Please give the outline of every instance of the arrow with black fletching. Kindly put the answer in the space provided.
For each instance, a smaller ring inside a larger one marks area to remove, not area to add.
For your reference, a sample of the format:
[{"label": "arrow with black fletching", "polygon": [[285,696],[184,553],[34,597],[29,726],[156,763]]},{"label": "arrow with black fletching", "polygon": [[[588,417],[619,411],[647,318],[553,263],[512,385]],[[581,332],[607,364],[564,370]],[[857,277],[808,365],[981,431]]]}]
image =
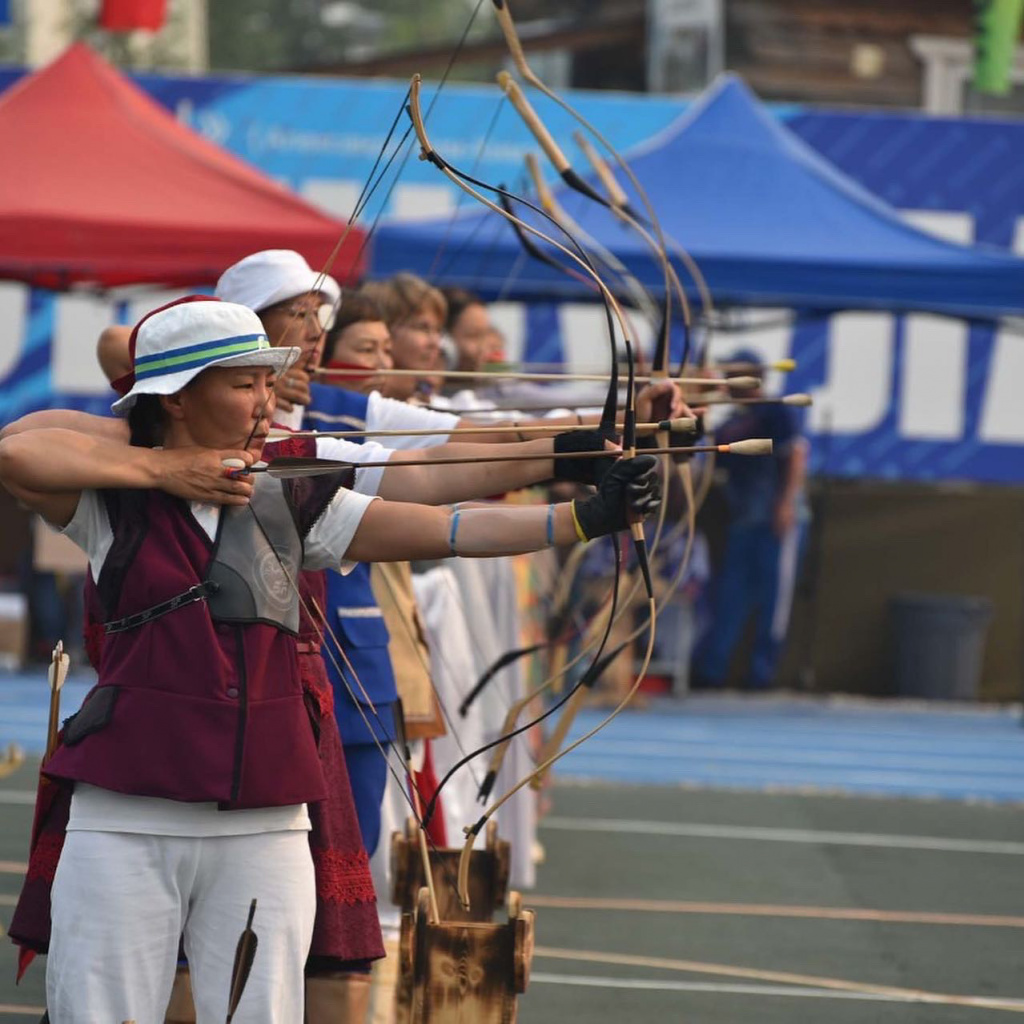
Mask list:
[{"label": "arrow with black fletching", "polygon": [[226,1024],[231,1024],[244,990],[251,971],[258,945],[258,938],[252,927],[257,901],[254,897],[250,905],[246,926],[239,938],[236,948],[232,972]]}]

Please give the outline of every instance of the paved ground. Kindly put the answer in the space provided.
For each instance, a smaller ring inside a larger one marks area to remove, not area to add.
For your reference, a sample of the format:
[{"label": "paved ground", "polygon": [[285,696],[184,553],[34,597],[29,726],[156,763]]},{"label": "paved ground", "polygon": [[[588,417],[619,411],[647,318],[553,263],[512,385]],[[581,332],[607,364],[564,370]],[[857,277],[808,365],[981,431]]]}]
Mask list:
[{"label": "paved ground", "polygon": [[[538,911],[538,947],[530,990],[520,1003],[522,1024],[682,1021],[708,1023],[950,1024],[1024,1014],[1024,733],[1016,710],[937,709],[841,703],[699,698],[620,717],[607,732],[567,760],[540,835],[547,854],[536,891],[526,899]],[[35,769],[31,763],[0,784],[0,921],[8,919],[23,868]],[[37,749],[46,717],[37,684],[0,680],[0,745],[14,738]],[[37,964],[19,989],[13,988],[13,949],[0,944],[0,1021],[37,1020],[42,1004],[42,972]],[[578,728],[595,723],[600,714],[587,711]]]}]

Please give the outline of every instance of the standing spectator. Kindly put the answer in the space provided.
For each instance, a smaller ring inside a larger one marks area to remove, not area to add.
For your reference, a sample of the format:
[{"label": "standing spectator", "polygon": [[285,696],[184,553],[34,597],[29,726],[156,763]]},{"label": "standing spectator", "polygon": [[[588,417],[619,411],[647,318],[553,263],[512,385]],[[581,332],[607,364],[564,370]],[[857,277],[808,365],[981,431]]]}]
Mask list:
[{"label": "standing spectator", "polygon": [[[773,457],[749,459],[721,455],[719,464],[727,473],[725,495],[730,516],[725,555],[715,580],[712,625],[698,652],[694,687],[712,688],[723,686],[737,642],[752,613],[757,619],[752,661],[746,678],[749,689],[764,689],[772,686],[788,626],[800,547],[806,516],[803,495],[807,456],[807,443],[801,436],[796,410],[780,404],[740,406],[717,433],[717,441],[727,443],[750,437],[765,437],[774,441]],[[731,357],[733,361],[760,363],[758,353],[741,349]],[[742,391],[745,397],[761,397],[760,389]]]}]

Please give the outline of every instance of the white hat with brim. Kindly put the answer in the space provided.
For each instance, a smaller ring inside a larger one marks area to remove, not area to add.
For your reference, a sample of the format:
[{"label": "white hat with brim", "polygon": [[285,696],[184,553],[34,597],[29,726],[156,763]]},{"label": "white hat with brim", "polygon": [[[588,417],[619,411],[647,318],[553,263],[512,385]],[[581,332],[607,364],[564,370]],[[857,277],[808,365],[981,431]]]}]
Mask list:
[{"label": "white hat with brim", "polygon": [[126,416],[141,394],[168,395],[177,393],[203,371],[212,367],[251,366],[268,366],[280,372],[295,364],[303,352],[299,347],[273,348],[259,319],[249,307],[204,296],[179,300],[148,314],[134,329],[132,337],[134,383],[130,391],[111,406],[116,415]]},{"label": "white hat with brim", "polygon": [[336,280],[327,274],[314,271],[300,253],[292,250],[264,250],[247,256],[224,271],[217,283],[214,295],[224,300],[242,304],[255,311],[260,311],[281,302],[314,292],[320,292],[332,306],[337,306],[342,292]]}]

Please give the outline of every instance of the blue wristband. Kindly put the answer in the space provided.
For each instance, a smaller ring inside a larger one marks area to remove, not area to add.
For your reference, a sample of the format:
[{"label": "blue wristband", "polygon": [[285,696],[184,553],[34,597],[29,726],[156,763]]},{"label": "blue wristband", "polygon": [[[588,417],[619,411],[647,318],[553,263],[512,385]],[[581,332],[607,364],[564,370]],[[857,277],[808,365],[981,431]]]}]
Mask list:
[{"label": "blue wristband", "polygon": [[449,538],[449,546],[453,556],[457,556],[456,543],[456,538],[461,512],[459,509],[455,509],[452,515],[451,526]]}]

